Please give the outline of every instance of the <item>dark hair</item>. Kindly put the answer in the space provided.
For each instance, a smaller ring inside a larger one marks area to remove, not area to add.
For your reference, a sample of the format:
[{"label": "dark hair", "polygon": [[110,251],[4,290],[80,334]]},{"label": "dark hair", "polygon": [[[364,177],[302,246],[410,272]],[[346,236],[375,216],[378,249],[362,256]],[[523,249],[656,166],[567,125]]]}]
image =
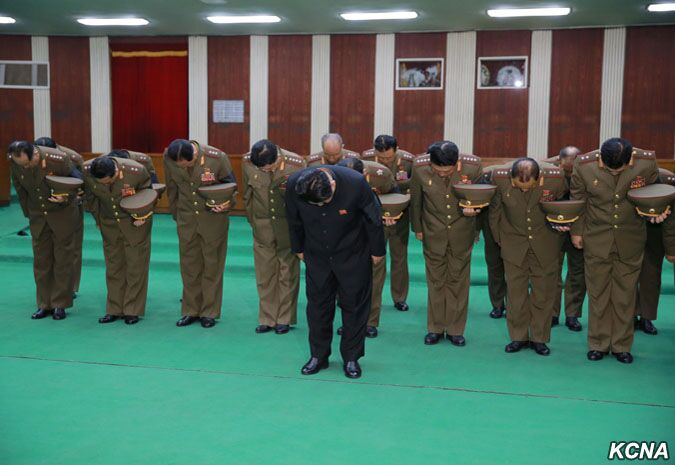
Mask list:
[{"label": "dark hair", "polygon": [[629,163],[631,158],[633,148],[630,142],[622,138],[610,138],[603,143],[600,150],[601,154],[601,158],[604,164],[611,169],[617,169]]},{"label": "dark hair", "polygon": [[363,174],[364,170],[364,164],[360,159],[356,158],[342,158],[336,165],[352,169],[362,174]]},{"label": "dark hair", "polygon": [[459,150],[456,144],[450,141],[440,141],[432,144],[428,147],[427,152],[430,156],[431,163],[440,166],[453,166],[457,163],[459,155]]},{"label": "dark hair", "polygon": [[190,141],[183,139],[176,139],[170,143],[166,151],[167,156],[174,161],[178,161],[179,158],[187,161],[191,161],[194,156],[194,149],[192,144]]},{"label": "dark hair", "polygon": [[381,152],[388,151],[386,150],[392,149],[396,150],[398,148],[397,139],[390,135],[380,135],[375,138],[374,143],[374,147],[376,151]]},{"label": "dark hair", "polygon": [[571,155],[574,152],[580,153],[580,149],[575,146],[571,145],[567,145],[560,150],[559,155],[559,159],[564,159]]},{"label": "dark hair", "polygon": [[250,159],[252,164],[258,167],[269,165],[273,163],[277,160],[278,154],[277,146],[271,141],[267,139],[263,139],[256,142],[252,147],[250,153]]},{"label": "dark hair", "polygon": [[100,179],[114,176],[116,169],[115,163],[110,156],[104,156],[96,158],[92,161],[91,165],[90,172],[95,178]]},{"label": "dark hair", "polygon": [[295,192],[302,200],[309,202],[318,203],[323,202],[330,198],[333,194],[330,183],[330,177],[323,170],[316,168],[307,168],[300,174],[295,186]]},{"label": "dark hair", "polygon": [[47,147],[55,149],[57,148],[57,144],[56,143],[52,138],[48,137],[40,137],[34,141],[34,145]]},{"label": "dark hair", "polygon": [[33,156],[34,146],[30,142],[26,141],[15,141],[10,144],[8,148],[8,155],[13,156],[20,157],[21,154],[24,153],[26,154],[29,160],[31,160]]},{"label": "dark hair", "polygon": [[105,155],[108,157],[113,157],[118,158],[129,159],[129,153],[127,150],[121,149],[117,149],[113,150]]},{"label": "dark hair", "polygon": [[526,183],[532,179],[537,180],[540,174],[540,168],[538,163],[534,159],[527,157],[522,157],[513,162],[511,169],[511,176],[513,179],[518,178],[519,182]]}]

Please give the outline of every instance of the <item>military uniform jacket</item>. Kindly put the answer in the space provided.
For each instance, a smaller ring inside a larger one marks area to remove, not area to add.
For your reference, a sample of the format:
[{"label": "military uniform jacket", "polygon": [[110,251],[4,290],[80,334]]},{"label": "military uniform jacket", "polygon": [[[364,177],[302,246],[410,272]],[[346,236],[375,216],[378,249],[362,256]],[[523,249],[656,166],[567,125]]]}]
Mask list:
[{"label": "military uniform jacket", "polygon": [[129,159],[137,162],[144,166],[149,174],[152,183],[159,183],[157,176],[152,159],[149,155],[139,152],[131,151],[125,149],[129,155]]},{"label": "military uniform jacket", "polygon": [[278,155],[281,159],[278,169],[271,173],[263,172],[250,162],[250,154],[246,154],[243,158],[243,199],[248,221],[252,227],[255,240],[261,244],[279,249],[286,249],[290,248],[289,232],[286,217],[285,198],[287,182],[290,175],[305,167],[305,162],[303,158],[289,151],[279,148]]},{"label": "military uniform jacket", "polygon": [[63,152],[69,156],[71,161],[75,167],[81,172],[82,172],[84,160],[82,156],[74,150],[64,146],[57,145],[57,149]]},{"label": "military uniform jacket", "polygon": [[99,183],[90,172],[92,160],[88,160],[84,165],[85,191],[88,206],[98,225],[103,229],[109,228],[118,229],[131,244],[139,243],[148,235],[142,228],[133,225],[134,219],[124,210],[120,206],[120,201],[124,198],[135,194],[143,189],[151,188],[150,176],[144,166],[130,159],[114,158],[118,171],[118,176],[112,184],[106,185]]},{"label": "military uniform jacket", "polygon": [[540,204],[541,201],[554,201],[562,198],[568,193],[568,183],[561,169],[552,165],[540,162],[540,177],[537,186],[525,193],[512,185],[511,168],[498,168],[493,171],[492,183],[498,187],[489,207],[489,222],[493,236],[500,245],[502,258],[517,265],[522,264],[530,248],[542,265],[559,260],[561,234],[552,229]]},{"label": "military uniform jacket", "polygon": [[[312,167],[329,164],[327,160],[323,151],[310,155],[307,159],[307,166]],[[360,158],[359,154],[350,150],[342,149],[341,151],[342,157],[340,158]]]},{"label": "military uniform jacket", "polygon": [[474,217],[467,217],[463,215],[459,206],[459,199],[454,193],[453,185],[463,183],[476,183],[482,174],[481,159],[472,155],[460,155],[454,171],[449,178],[443,178],[434,173],[431,164],[429,155],[417,156],[414,162],[410,187],[411,198],[410,213],[412,230],[416,233],[424,232],[424,246],[434,253],[445,254],[448,242],[451,238],[462,243],[472,243],[475,236],[476,226]]},{"label": "military uniform jacket", "polygon": [[43,147],[35,147],[33,157],[40,157],[37,166],[30,168],[23,168],[10,160],[10,172],[24,215],[29,218],[31,234],[34,238],[38,238],[47,223],[58,238],[65,238],[75,231],[80,220],[74,194],[69,196],[68,200],[62,204],[53,203],[47,200],[51,195],[51,190],[45,179],[49,175],[79,177],[69,156],[60,150]]},{"label": "military uniform jacket", "polygon": [[185,240],[191,240],[196,234],[200,234],[208,243],[222,238],[227,235],[228,221],[228,212],[214,213],[206,205],[206,200],[196,191],[199,187],[214,184],[235,182],[230,162],[226,154],[219,149],[206,145],[201,145],[193,141],[198,147],[197,159],[195,165],[188,169],[181,168],[171,159],[164,155],[165,174],[170,211],[177,223],[179,236]]},{"label": "military uniform jacket", "polygon": [[364,160],[374,161],[388,167],[391,171],[399,188],[399,192],[402,194],[409,194],[409,189],[412,176],[412,170],[415,157],[413,154],[403,150],[397,150],[394,158],[389,164],[385,163],[377,156],[377,152],[373,149],[363,151],[361,158]]},{"label": "military uniform jacket", "polygon": [[572,198],[586,201],[586,207],[579,219],[573,224],[571,234],[583,236],[585,250],[600,258],[607,258],[614,244],[615,244],[621,259],[629,259],[643,252],[646,239],[645,219],[638,215],[633,204],[627,198],[627,191],[654,183],[658,178],[658,171],[654,153],[635,148],[628,167],[616,176],[612,175],[602,163],[599,150],[577,157],[571,181],[571,194]]}]

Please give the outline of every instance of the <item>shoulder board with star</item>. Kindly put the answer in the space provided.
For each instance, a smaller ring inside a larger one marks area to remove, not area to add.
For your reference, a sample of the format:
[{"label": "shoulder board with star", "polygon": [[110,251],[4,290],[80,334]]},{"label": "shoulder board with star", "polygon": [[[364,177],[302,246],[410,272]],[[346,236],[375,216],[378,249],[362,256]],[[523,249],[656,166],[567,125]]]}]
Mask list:
[{"label": "shoulder board with star", "polygon": [[560,163],[559,156],[556,156],[548,158],[542,161],[549,163],[554,165],[558,165]]},{"label": "shoulder board with star", "polygon": [[303,166],[304,162],[304,160],[298,155],[294,153],[281,149],[281,151],[283,155],[286,162],[293,165],[298,166]]},{"label": "shoulder board with star", "polygon": [[459,159],[463,162],[461,163],[476,164],[480,164],[480,158],[476,156],[468,154],[460,154]]},{"label": "shoulder board with star", "polygon": [[647,151],[642,149],[636,148],[634,148],[632,154],[634,158],[650,160],[654,160],[656,158],[655,153],[654,151]]},{"label": "shoulder board with star", "polygon": [[145,170],[144,166],[140,163],[131,159],[115,159],[117,165],[126,173],[137,174],[142,172]]},{"label": "shoulder board with star", "polygon": [[541,169],[541,173],[542,173],[546,179],[546,177],[551,178],[562,178],[563,174],[562,169],[554,167],[546,167]]},{"label": "shoulder board with star", "polygon": [[360,158],[359,154],[355,152],[348,150],[344,150],[344,157],[347,158]]},{"label": "shoulder board with star", "polygon": [[416,157],[411,153],[404,150],[397,150],[397,154],[405,161],[414,162],[414,161]]},{"label": "shoulder board with star", "polygon": [[675,186],[675,174],[670,174],[662,176],[659,176],[659,181],[664,184],[668,184],[673,185]]},{"label": "shoulder board with star", "polygon": [[45,147],[40,147],[40,151],[44,154],[45,159],[51,162],[58,163],[65,163],[69,158],[66,153],[59,150]]},{"label": "shoulder board with star", "polygon": [[417,156],[414,161],[414,166],[426,166],[431,164],[430,157],[428,154]]},{"label": "shoulder board with star", "polygon": [[578,157],[579,163],[580,164],[587,164],[592,162],[596,162],[600,158],[600,154],[599,150],[598,150],[585,154]]},{"label": "shoulder board with star", "polygon": [[143,153],[139,152],[126,151],[129,153],[131,159],[138,162],[142,164],[146,164],[151,162],[151,158],[147,155]]},{"label": "shoulder board with star", "polygon": [[370,159],[375,157],[375,150],[371,148],[371,149],[366,150],[361,153],[361,158],[365,160]]},{"label": "shoulder board with star", "polygon": [[91,168],[92,161],[96,158],[92,158],[92,159],[87,160],[83,163],[82,167],[84,171],[89,172]]},{"label": "shoulder board with star", "polygon": [[322,153],[316,153],[308,156],[306,161],[308,162],[306,163],[310,163],[318,161],[322,158]]},{"label": "shoulder board with star", "polygon": [[497,168],[492,170],[492,178],[510,178],[511,173],[511,169]]},{"label": "shoulder board with star", "polygon": [[242,161],[245,163],[251,163],[250,156],[250,151],[242,156]]},{"label": "shoulder board with star", "polygon": [[201,145],[202,150],[204,154],[205,155],[210,158],[218,159],[223,157],[226,154],[222,151],[214,147],[206,145]]}]

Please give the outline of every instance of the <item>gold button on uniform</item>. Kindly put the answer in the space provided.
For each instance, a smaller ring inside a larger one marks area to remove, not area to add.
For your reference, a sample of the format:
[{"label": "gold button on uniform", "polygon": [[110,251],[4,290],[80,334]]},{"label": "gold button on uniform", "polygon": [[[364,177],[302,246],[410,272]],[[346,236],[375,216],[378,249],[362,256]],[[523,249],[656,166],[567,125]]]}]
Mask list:
[{"label": "gold button on uniform", "polygon": [[528,238],[528,239],[532,240],[530,239],[533,239],[533,236],[529,235]]}]

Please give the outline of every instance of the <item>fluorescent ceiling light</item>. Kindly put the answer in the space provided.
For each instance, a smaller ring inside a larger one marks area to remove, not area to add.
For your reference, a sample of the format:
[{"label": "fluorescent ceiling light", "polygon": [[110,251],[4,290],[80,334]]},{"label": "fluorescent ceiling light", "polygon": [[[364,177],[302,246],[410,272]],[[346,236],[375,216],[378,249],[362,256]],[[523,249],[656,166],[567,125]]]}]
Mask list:
[{"label": "fluorescent ceiling light", "polygon": [[668,12],[675,11],[675,3],[659,3],[655,4],[651,4],[647,7],[648,11],[653,12]]},{"label": "fluorescent ceiling light", "polygon": [[493,9],[486,11],[490,17],[502,18],[509,17],[520,17],[543,16],[564,16],[570,14],[571,10],[570,8],[532,8],[530,9]]},{"label": "fluorescent ceiling light", "polygon": [[418,14],[414,11],[394,11],[392,12],[374,12],[352,13],[343,13],[339,15],[344,19],[351,21],[378,20],[407,19],[414,19],[418,17]]},{"label": "fluorescent ceiling light", "polygon": [[10,17],[2,16],[0,16],[0,24],[12,24],[16,22],[14,18]]},{"label": "fluorescent ceiling light", "polygon": [[149,24],[148,20],[141,18],[80,18],[76,20],[79,23],[88,26],[140,26]]},{"label": "fluorescent ceiling light", "polygon": [[248,15],[232,16],[226,15],[228,16],[211,16],[207,17],[207,20],[213,23],[218,24],[233,24],[256,23],[276,23],[281,21],[280,17],[273,15]]}]

